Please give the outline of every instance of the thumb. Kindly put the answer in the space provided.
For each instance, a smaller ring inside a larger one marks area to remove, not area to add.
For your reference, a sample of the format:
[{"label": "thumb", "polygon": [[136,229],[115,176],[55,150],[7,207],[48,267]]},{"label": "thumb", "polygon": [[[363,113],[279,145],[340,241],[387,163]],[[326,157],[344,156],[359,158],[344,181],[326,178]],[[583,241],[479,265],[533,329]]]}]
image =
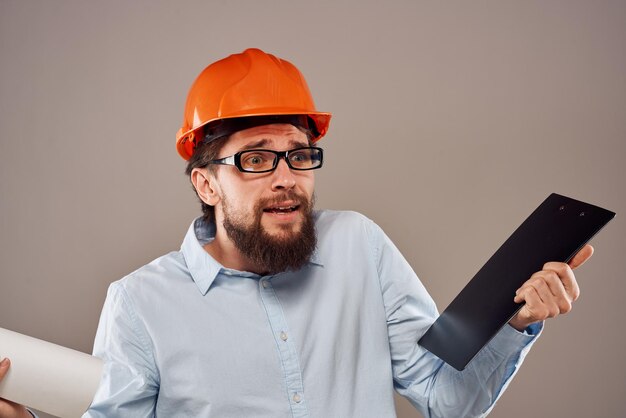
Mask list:
[{"label": "thumb", "polygon": [[9,368],[10,364],[10,360],[8,358],[4,358],[1,362],[0,360],[0,382],[4,376],[7,372]]},{"label": "thumb", "polygon": [[586,244],[568,263],[571,268],[575,269],[579,267],[583,264],[592,256],[594,252],[594,248],[590,245]]}]

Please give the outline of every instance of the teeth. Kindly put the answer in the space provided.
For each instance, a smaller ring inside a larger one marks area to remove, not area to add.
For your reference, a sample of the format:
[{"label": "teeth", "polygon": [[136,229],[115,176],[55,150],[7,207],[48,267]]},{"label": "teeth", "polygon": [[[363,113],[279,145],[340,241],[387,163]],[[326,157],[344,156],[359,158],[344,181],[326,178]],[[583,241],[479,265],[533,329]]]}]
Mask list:
[{"label": "teeth", "polygon": [[289,206],[287,207],[274,207],[267,209],[268,211],[283,212],[294,211],[298,207],[294,206]]}]

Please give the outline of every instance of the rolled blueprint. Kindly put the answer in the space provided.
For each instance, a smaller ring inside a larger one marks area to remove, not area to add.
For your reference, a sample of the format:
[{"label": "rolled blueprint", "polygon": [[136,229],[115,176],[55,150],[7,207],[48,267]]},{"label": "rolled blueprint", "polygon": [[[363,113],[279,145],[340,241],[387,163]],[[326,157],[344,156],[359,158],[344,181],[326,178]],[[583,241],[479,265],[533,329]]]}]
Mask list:
[{"label": "rolled blueprint", "polygon": [[11,359],[11,366],[7,374],[0,383],[0,397],[31,407],[62,418],[71,418],[80,417],[89,407],[94,397],[101,378],[103,363],[99,358],[74,350],[4,329],[0,328],[0,359],[7,357]]}]

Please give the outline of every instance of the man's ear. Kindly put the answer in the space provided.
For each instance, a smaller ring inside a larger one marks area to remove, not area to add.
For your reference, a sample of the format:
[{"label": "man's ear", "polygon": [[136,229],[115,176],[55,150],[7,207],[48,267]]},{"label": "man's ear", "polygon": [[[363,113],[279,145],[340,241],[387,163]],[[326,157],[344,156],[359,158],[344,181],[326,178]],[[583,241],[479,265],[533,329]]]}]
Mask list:
[{"label": "man's ear", "polygon": [[208,169],[202,168],[194,168],[191,173],[191,181],[198,195],[203,202],[214,207],[221,200],[219,190],[219,186],[214,175]]}]

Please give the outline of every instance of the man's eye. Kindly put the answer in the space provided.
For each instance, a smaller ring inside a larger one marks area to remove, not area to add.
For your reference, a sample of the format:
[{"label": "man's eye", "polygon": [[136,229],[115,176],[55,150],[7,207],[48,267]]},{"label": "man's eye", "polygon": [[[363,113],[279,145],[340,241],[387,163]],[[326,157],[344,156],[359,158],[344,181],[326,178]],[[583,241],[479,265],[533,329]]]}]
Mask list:
[{"label": "man's eye", "polygon": [[248,156],[244,159],[244,164],[251,166],[254,166],[262,164],[266,161],[265,160],[262,155],[256,154]]},{"label": "man's eye", "polygon": [[308,160],[309,158],[306,154],[305,152],[297,152],[299,153],[294,153],[290,154],[290,160],[293,162],[303,162]]}]

